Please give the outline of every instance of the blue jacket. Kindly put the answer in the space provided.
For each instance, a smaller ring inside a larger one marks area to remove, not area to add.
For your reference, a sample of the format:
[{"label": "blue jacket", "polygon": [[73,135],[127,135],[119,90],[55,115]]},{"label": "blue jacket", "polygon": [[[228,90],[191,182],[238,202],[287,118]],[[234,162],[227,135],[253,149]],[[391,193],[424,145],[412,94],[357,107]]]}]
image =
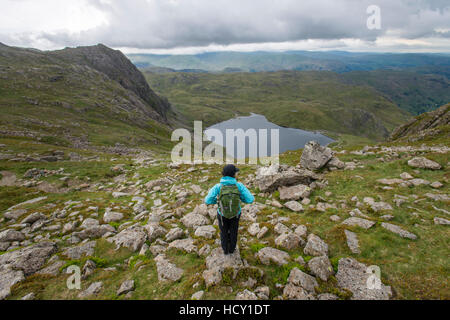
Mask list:
[{"label": "blue jacket", "polygon": [[[242,183],[235,181],[237,179],[227,176],[221,178],[220,183],[216,184],[214,187],[209,190],[208,194],[205,198],[205,204],[217,204],[217,198],[220,192],[221,185],[229,185],[236,184],[240,193],[240,199],[242,202],[250,204],[254,201],[254,197],[246,187]],[[241,211],[241,207],[239,210],[239,216]],[[218,213],[221,214],[219,210],[218,208]]]}]

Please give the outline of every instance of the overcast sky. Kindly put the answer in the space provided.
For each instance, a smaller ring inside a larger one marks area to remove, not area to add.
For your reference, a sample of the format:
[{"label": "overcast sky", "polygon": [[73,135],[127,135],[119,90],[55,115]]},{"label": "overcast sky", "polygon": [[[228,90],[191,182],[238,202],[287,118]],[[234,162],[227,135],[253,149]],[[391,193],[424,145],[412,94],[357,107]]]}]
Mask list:
[{"label": "overcast sky", "polygon": [[[255,0],[21,0],[0,0],[0,42],[13,46],[30,47],[46,50],[101,43],[128,53],[137,52],[164,53],[192,53],[229,50],[238,51],[271,50],[329,50],[407,52],[450,52],[450,0]],[[367,13],[367,8],[372,5],[380,7],[381,29],[369,29],[366,22],[374,13]]]}]

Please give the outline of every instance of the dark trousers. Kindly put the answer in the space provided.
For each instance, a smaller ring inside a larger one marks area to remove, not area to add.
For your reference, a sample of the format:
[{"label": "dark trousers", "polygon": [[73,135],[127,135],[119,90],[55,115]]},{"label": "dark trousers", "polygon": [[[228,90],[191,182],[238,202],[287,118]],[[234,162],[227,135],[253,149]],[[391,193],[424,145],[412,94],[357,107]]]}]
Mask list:
[{"label": "dark trousers", "polygon": [[236,247],[237,242],[238,230],[240,215],[234,218],[230,219],[223,217],[219,214],[217,214],[218,222],[220,230],[221,241],[221,245],[225,254],[230,254],[234,252]]}]

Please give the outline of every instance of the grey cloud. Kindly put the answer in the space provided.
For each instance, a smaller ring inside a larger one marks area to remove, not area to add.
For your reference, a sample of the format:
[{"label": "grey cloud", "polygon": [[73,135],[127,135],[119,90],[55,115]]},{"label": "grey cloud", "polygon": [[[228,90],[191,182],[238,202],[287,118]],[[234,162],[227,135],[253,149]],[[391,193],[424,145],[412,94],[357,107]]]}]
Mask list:
[{"label": "grey cloud", "polygon": [[[372,42],[380,36],[394,32],[395,36],[411,39],[426,37],[437,37],[448,38],[448,30],[450,26],[450,9],[448,0],[404,0],[400,1],[382,0],[320,0],[310,1],[288,0],[213,0],[147,0],[135,0],[131,1],[113,0],[108,1],[88,0],[89,4],[105,13],[109,23],[88,31],[72,34],[65,32],[35,32],[31,38],[50,42],[60,46],[87,45],[101,42],[113,47],[124,47],[148,49],[205,46],[212,44],[227,45],[236,44],[295,41],[309,39],[337,39],[354,38]],[[382,30],[368,30],[366,26],[367,15],[366,8],[373,3],[381,7]],[[441,33],[435,29],[445,29]]]}]

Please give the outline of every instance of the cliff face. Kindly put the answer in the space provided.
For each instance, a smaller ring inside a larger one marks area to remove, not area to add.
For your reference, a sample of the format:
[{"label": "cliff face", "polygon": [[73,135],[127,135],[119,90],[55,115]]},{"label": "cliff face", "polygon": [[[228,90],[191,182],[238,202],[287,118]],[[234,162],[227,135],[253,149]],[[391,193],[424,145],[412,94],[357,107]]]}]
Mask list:
[{"label": "cliff face", "polygon": [[122,52],[107,47],[101,44],[100,45],[72,48],[67,48],[63,50],[55,51],[49,54],[69,62],[74,62],[81,65],[86,65],[96,70],[105,74],[110,78],[118,82],[123,87],[133,92],[151,107],[158,112],[165,121],[167,112],[171,108],[167,99],[160,97],[154,93],[147,83],[143,75]]},{"label": "cliff face", "polygon": [[450,122],[450,104],[447,104],[434,111],[422,114],[394,130],[390,137],[391,141],[399,140],[418,141],[431,136],[435,136],[442,133],[447,130]]}]

